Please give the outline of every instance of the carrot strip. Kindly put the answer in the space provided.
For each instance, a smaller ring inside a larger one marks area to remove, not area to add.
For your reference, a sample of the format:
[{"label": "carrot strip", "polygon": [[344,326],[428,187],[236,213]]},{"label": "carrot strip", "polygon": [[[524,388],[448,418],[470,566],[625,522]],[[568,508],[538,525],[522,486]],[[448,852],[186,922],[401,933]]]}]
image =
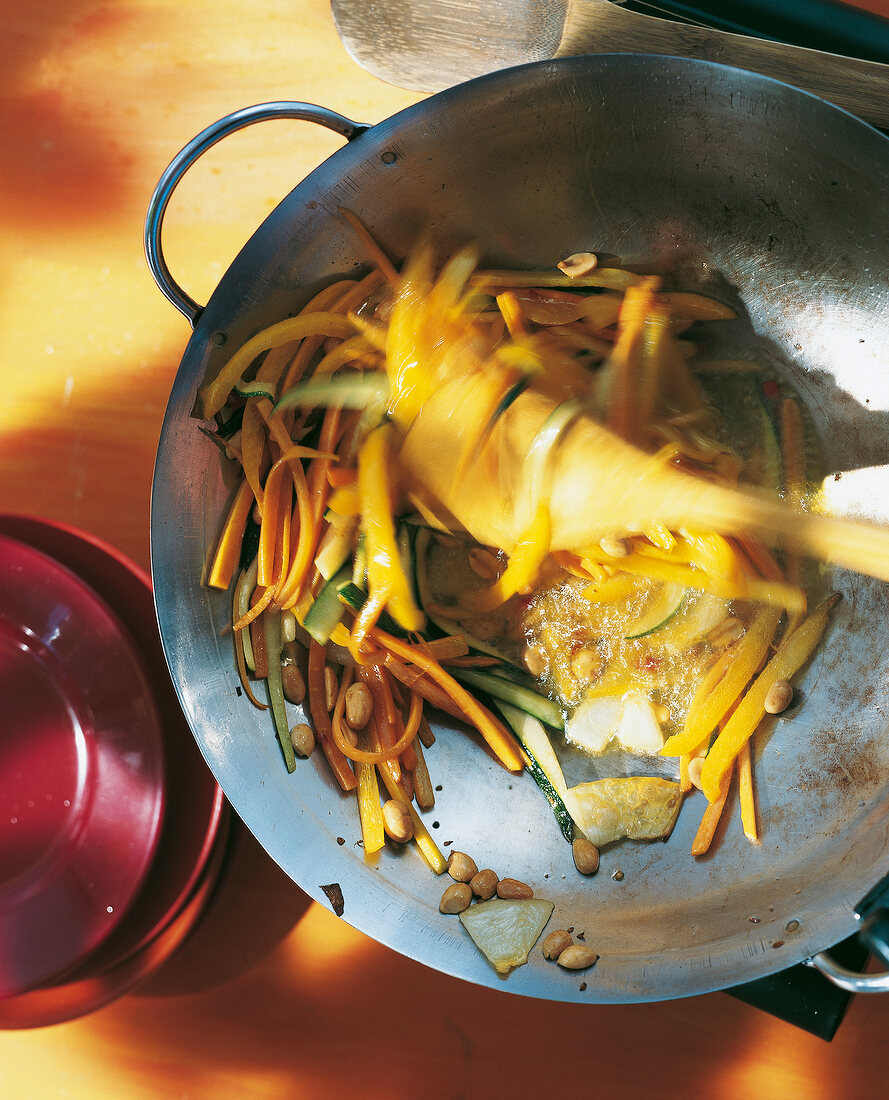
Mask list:
[{"label": "carrot strip", "polygon": [[307,675],[307,685],[310,709],[316,737],[340,786],[347,792],[357,788],[357,778],[349,763],[334,741],[332,732],[330,716],[327,709],[324,682],[324,669],[326,661],[326,648],[313,640],[310,642]]},{"label": "carrot strip", "polygon": [[340,718],[342,713],[338,704],[331,723],[338,746],[345,756],[356,762],[375,764],[388,760],[394,760],[403,753],[406,748],[411,747],[417,735],[422,714],[422,700],[418,698],[418,705],[412,703],[410,716],[400,737],[391,747],[374,751],[364,750],[352,747],[341,735],[337,736],[338,721],[337,712]]},{"label": "carrot strip", "polygon": [[435,682],[447,692],[462,711],[465,718],[476,728],[505,767],[514,772],[521,772],[524,767],[521,751],[513,735],[483,706],[435,661],[418,650],[375,627],[371,632],[372,636],[388,650],[418,666]]},{"label": "carrot strip", "polygon": [[398,717],[388,685],[380,666],[376,664],[360,666],[359,674],[369,688],[374,701],[374,711],[381,749],[387,759],[391,760],[393,777],[399,782],[401,778],[401,765],[397,758],[398,754],[390,752],[402,734],[398,724]]},{"label": "carrot strip", "polygon": [[239,562],[241,546],[246,525],[255,500],[250,484],[245,480],[241,484],[231,503],[216,550],[207,582],[209,587],[224,590],[228,588]]},{"label": "carrot strip", "polygon": [[357,469],[331,465],[327,471],[327,479],[330,486],[335,489],[341,487],[350,486],[357,483]]},{"label": "carrot strip", "polygon": [[268,705],[259,701],[253,692],[250,685],[243,648],[240,635],[232,631],[232,636],[239,679],[243,690],[250,702],[259,709],[264,710],[268,710]]},{"label": "carrot strip", "polygon": [[731,772],[724,777],[724,781],[713,800],[709,801],[698,830],[692,844],[691,851],[693,856],[701,856],[709,850],[724,808],[731,783]]},{"label": "carrot strip", "polygon": [[279,523],[279,515],[282,504],[281,488],[283,465],[279,462],[274,465],[266,478],[260,533],[258,555],[258,584],[266,589],[275,583],[275,553],[278,539]]},{"label": "carrot strip", "polygon": [[421,669],[409,667],[387,652],[382,659],[384,665],[393,676],[412,691],[419,694],[434,707],[459,719],[463,720],[466,716],[462,710],[445,691],[427,677]]},{"label": "carrot strip", "polygon": [[758,843],[760,839],[759,835],[753,779],[752,756],[750,742],[746,741],[738,755],[739,792],[742,824],[745,835],[751,842]]},{"label": "carrot strip", "polygon": [[250,610],[234,623],[232,628],[235,632],[242,630],[256,619],[271,603],[275,594],[275,587],[267,587],[256,603],[251,606]]},{"label": "carrot strip", "polygon": [[361,242],[369,256],[388,282],[393,286],[398,280],[398,273],[394,266],[367,228],[353,212],[344,207],[340,207],[338,212],[350,226]]},{"label": "carrot strip", "polygon": [[415,799],[418,806],[422,809],[431,809],[435,803],[435,796],[421,741],[419,736],[414,743],[414,748],[417,758],[417,762],[412,772]]}]

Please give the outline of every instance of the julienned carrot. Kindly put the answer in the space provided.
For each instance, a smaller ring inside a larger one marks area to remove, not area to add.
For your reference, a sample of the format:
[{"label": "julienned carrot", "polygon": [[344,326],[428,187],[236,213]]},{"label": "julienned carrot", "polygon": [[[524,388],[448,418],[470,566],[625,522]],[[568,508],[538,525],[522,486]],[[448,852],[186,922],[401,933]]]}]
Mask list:
[{"label": "julienned carrot", "polygon": [[357,785],[357,779],[348,761],[334,742],[329,714],[327,709],[324,682],[324,670],[326,662],[326,648],[313,640],[310,642],[307,672],[307,686],[310,711],[317,741],[320,745],[336,778],[343,790],[348,791],[354,790]]},{"label": "julienned carrot", "polygon": [[422,669],[406,665],[388,652],[382,658],[382,662],[392,675],[413,692],[419,694],[434,707],[460,720],[465,720],[465,714],[446,691],[426,676]]},{"label": "julienned carrot", "polygon": [[344,207],[339,207],[339,213],[350,226],[363,245],[369,257],[390,284],[394,286],[398,281],[398,272],[386,254],[361,220],[350,210]]},{"label": "julienned carrot", "polygon": [[397,639],[375,627],[371,632],[372,637],[388,650],[419,667],[435,682],[446,691],[461,710],[465,719],[475,726],[495,754],[508,769],[515,772],[522,772],[524,765],[521,750],[513,735],[483,706],[436,662],[416,648]]},{"label": "julienned carrot", "polygon": [[731,768],[725,776],[721,787],[713,800],[709,801],[702,817],[701,823],[692,844],[691,851],[692,855],[697,857],[703,855],[709,850],[723,811],[731,784]]},{"label": "julienned carrot", "polygon": [[242,541],[247,522],[254,503],[254,496],[250,484],[244,479],[232,500],[216,549],[207,582],[208,586],[223,590],[228,589],[239,563]]},{"label": "julienned carrot", "polygon": [[232,632],[232,636],[238,673],[242,689],[251,703],[259,709],[264,710],[269,709],[267,704],[261,702],[254,694],[250,685],[241,637],[238,633]]}]

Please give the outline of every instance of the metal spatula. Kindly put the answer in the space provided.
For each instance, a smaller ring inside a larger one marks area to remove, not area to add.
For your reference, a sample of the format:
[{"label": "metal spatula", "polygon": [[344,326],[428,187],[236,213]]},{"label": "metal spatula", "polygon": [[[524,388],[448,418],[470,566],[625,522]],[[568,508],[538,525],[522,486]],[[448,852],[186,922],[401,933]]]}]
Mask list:
[{"label": "metal spatula", "polygon": [[[425,92],[436,91],[486,73],[527,62],[588,53],[620,52],[670,55],[723,63],[773,77],[815,93],[877,126],[889,127],[889,65],[656,17],[624,9],[609,0],[332,0],[331,6],[338,33],[351,56],[368,71],[393,85]],[[836,48],[856,49],[871,31],[871,56],[881,56],[888,47],[887,20],[826,0],[796,4],[798,30],[806,30],[805,10],[835,11]],[[831,24],[822,24],[818,38],[806,34],[799,40],[824,42],[831,34]]]}]

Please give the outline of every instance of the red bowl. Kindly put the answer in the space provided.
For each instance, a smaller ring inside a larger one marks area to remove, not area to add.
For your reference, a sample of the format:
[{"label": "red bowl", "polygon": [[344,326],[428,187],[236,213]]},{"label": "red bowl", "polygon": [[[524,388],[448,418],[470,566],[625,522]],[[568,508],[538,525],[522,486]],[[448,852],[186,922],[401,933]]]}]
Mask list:
[{"label": "red bowl", "polygon": [[159,843],[164,801],[164,759],[159,717],[138,650],[121,621],[93,589],[55,559],[17,539],[0,534],[0,697],[4,713],[0,730],[0,996],[10,996],[34,988],[82,963],[118,927],[143,883]]},{"label": "red bowl", "polygon": [[150,584],[147,574],[109,545],[75,528],[30,517],[0,515],[0,534],[10,535],[50,555],[76,573],[104,599],[125,622],[139,650],[159,714],[164,751],[166,811],[155,856],[144,883],[118,927],[67,981],[65,998],[47,997],[38,1005],[36,992],[27,1006],[0,1002],[0,1027],[37,1026],[44,1010],[52,1023],[62,1002],[66,1019],[97,1007],[95,996],[82,985],[91,976],[110,975],[112,992],[106,987],[98,1004],[118,995],[151,972],[139,964],[122,971],[125,961],[155,957],[151,946],[172,926],[182,930],[181,913],[195,911],[194,898],[208,893],[206,887],[228,833],[230,810],[221,790],[203,760],[185,720],[169,676],[158,633]]}]

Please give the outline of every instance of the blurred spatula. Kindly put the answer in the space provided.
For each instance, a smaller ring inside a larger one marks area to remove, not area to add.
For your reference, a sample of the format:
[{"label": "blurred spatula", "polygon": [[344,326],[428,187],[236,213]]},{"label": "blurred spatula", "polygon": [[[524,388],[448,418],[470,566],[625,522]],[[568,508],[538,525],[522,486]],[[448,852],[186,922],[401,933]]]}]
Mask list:
[{"label": "blurred spatula", "polygon": [[[486,73],[528,62],[580,54],[613,52],[659,54],[714,61],[771,76],[807,90],[845,108],[876,126],[889,127],[889,65],[840,55],[842,49],[870,55],[889,58],[889,21],[832,0],[802,0],[776,5],[784,23],[757,31],[776,4],[746,0],[732,10],[757,8],[743,24],[753,33],[777,33],[806,42],[831,40],[833,53],[657,17],[624,9],[609,0],[331,0],[336,28],[349,54],[366,70],[396,86],[426,92],[436,91]],[[678,16],[708,18],[706,7],[725,13],[726,5],[715,0],[699,0],[694,5],[657,0],[651,4]]]}]

